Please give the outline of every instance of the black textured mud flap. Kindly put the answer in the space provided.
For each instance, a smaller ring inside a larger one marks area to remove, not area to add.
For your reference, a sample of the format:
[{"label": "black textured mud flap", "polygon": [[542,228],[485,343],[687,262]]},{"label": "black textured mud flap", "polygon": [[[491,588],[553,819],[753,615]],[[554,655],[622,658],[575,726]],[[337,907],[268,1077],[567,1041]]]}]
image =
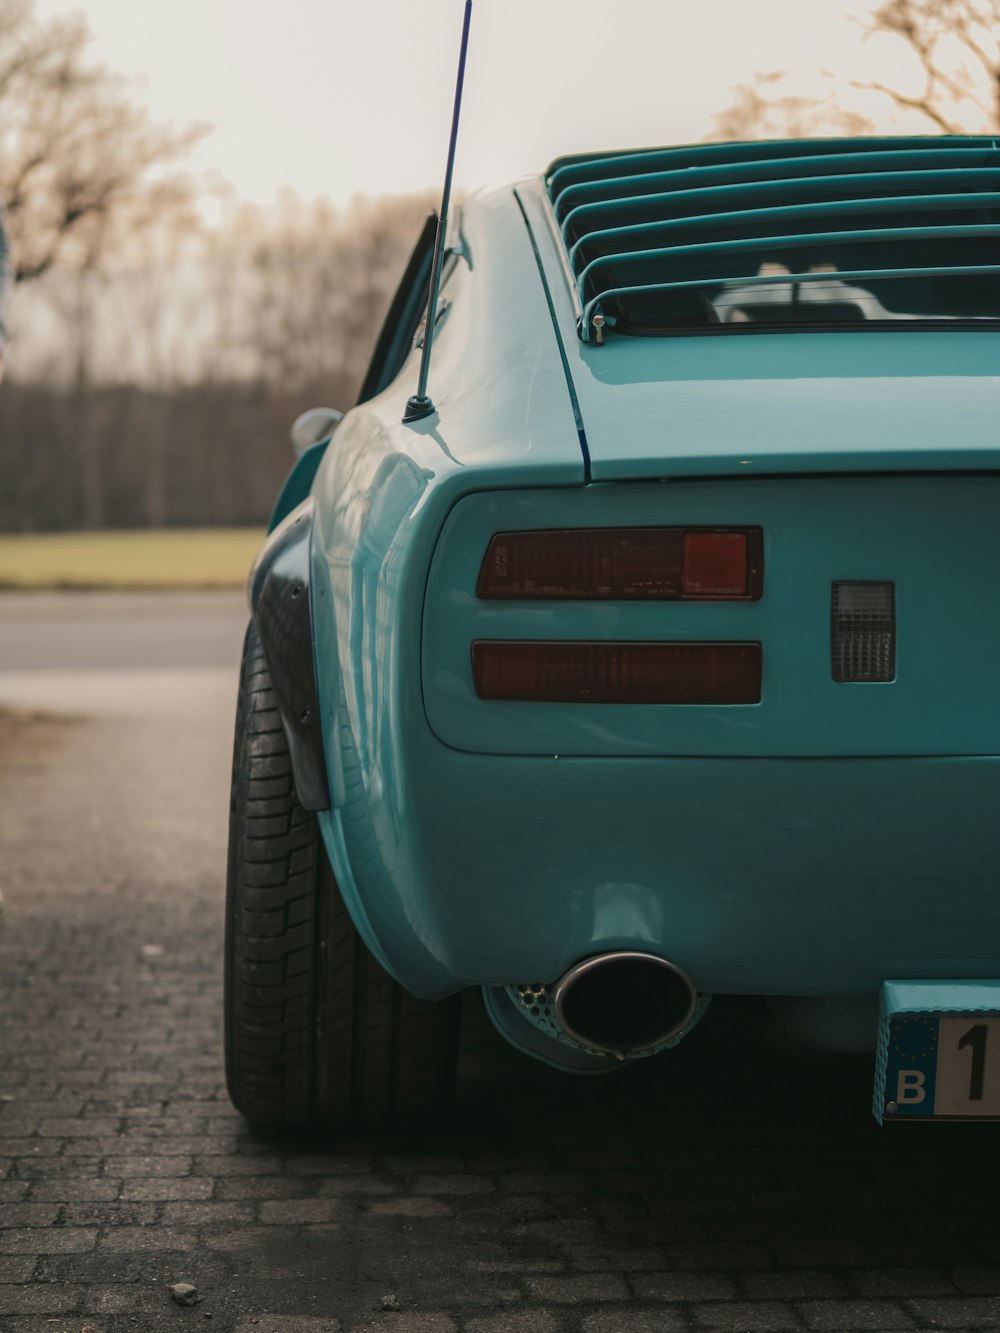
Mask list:
[{"label": "black textured mud flap", "polygon": [[249,582],[251,609],[262,641],[276,701],[286,735],[298,800],[305,809],[313,811],[329,808],[330,800],[325,768],[315,671],[310,590],[310,552],[314,501],[310,496],[287,516],[272,533],[254,563]]}]

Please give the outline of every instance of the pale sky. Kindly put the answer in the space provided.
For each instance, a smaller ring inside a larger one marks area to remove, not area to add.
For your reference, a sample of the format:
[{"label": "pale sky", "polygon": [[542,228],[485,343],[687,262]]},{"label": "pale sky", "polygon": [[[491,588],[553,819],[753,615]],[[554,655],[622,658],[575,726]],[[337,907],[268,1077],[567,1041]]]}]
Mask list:
[{"label": "pale sky", "polygon": [[[206,122],[214,128],[189,159],[193,169],[223,176],[246,198],[268,203],[282,187],[343,202],[354,193],[405,192],[440,183],[443,172],[464,0],[173,0],[38,0],[42,15],[79,10],[95,33],[94,56],[140,82],[154,119],[178,123]],[[469,189],[540,170],[560,152],[699,140],[710,129],[712,113],[729,103],[729,88],[759,69],[793,68],[806,88],[818,84],[815,66],[855,69],[876,53],[844,15],[867,11],[862,0],[490,0],[475,0],[456,180]]]}]

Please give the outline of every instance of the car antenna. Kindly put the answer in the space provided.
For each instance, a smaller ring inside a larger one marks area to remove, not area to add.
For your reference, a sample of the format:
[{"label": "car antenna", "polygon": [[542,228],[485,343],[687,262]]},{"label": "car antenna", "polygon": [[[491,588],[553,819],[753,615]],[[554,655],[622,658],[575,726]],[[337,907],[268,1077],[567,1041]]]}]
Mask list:
[{"label": "car antenna", "polygon": [[461,41],[454,107],[442,200],[437,226],[428,300],[428,306],[417,392],[408,398],[403,418],[404,424],[410,424],[431,415],[437,410],[427,393],[427,382],[434,335],[448,219],[448,212],[464,81],[472,7],[472,0],[466,0]]}]

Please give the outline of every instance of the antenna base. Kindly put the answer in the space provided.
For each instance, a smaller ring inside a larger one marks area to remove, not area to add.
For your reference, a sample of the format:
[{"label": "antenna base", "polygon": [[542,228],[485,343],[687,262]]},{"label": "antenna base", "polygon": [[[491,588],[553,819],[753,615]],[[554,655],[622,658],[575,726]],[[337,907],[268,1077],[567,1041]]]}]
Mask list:
[{"label": "antenna base", "polygon": [[413,395],[408,398],[402,420],[404,424],[410,424],[434,414],[436,410],[434,403],[429,396],[422,396]]}]

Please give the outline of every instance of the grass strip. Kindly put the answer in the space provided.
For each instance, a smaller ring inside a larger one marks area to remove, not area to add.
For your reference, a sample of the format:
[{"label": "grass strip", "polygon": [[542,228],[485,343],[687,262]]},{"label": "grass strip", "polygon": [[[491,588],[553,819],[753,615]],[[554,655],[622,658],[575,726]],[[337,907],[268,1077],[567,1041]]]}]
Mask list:
[{"label": "grass strip", "polygon": [[103,532],[83,532],[0,536],[0,589],[13,590],[70,589],[182,589],[242,587],[265,534],[259,529],[172,529]]}]

